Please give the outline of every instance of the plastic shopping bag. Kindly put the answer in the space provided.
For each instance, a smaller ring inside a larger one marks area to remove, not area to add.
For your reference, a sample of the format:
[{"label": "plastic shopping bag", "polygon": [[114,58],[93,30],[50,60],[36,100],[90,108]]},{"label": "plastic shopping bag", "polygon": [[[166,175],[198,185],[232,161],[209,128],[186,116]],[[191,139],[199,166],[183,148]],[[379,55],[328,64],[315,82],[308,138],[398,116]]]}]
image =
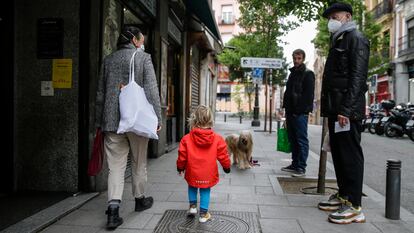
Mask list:
[{"label": "plastic shopping bag", "polygon": [[88,175],[91,176],[96,176],[101,171],[103,163],[104,152],[103,151],[103,141],[104,137],[102,132],[100,128],[98,128],[96,132],[96,135],[94,140],[92,153],[91,158],[88,164]]},{"label": "plastic shopping bag", "polygon": [[129,83],[121,89],[121,92],[119,97],[120,115],[120,120],[117,132],[119,134],[129,132],[131,132],[141,136],[154,139],[158,139],[157,131],[158,123],[158,119],[155,112],[153,107],[148,101],[145,94],[144,89],[135,82],[134,77],[134,64],[135,52],[132,57],[130,63]]},{"label": "plastic shopping bag", "polygon": [[277,151],[285,152],[286,153],[290,153],[291,151],[291,146],[288,139],[288,133],[286,128],[284,127],[283,127],[279,129],[277,133]]}]

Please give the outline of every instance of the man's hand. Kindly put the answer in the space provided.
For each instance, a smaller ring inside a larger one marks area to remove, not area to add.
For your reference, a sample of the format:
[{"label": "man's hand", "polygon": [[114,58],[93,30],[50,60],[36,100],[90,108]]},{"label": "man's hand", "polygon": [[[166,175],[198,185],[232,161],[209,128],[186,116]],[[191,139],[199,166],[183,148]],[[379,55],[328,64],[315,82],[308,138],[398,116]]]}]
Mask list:
[{"label": "man's hand", "polygon": [[337,119],[340,126],[343,127],[348,124],[349,124],[349,118],[345,116],[341,115],[338,115]]},{"label": "man's hand", "polygon": [[160,124],[157,128],[157,132],[159,132],[161,129],[162,128]]}]

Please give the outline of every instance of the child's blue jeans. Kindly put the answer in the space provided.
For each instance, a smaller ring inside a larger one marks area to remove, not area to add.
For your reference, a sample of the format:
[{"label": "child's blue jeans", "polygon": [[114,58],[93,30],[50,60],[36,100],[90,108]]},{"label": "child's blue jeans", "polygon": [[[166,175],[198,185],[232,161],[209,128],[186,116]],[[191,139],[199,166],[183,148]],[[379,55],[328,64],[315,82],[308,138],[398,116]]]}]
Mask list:
[{"label": "child's blue jeans", "polygon": [[[208,210],[210,199],[210,188],[200,188],[200,213],[206,213]],[[197,188],[190,186],[188,188],[188,195],[190,204],[197,204],[197,200],[198,188]]]}]

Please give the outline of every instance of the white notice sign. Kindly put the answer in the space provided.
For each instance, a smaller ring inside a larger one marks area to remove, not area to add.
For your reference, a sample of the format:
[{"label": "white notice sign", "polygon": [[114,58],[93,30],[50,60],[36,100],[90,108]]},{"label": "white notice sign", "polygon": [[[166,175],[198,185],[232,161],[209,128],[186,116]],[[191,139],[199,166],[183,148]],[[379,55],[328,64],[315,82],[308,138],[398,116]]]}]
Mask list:
[{"label": "white notice sign", "polygon": [[52,81],[41,81],[41,96],[54,96],[54,92],[53,83]]},{"label": "white notice sign", "polygon": [[242,57],[241,60],[241,67],[248,68],[264,68],[277,69],[281,69],[283,66],[283,61],[282,59],[272,58],[265,58],[247,57]]}]

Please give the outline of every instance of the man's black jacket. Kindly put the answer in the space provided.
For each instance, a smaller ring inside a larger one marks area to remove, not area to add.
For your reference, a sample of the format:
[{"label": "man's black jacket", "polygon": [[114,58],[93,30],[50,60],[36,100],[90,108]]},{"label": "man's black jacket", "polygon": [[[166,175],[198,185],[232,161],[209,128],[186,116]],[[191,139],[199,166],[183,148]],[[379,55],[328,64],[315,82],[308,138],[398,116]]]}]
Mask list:
[{"label": "man's black jacket", "polygon": [[322,84],[321,103],[321,115],[325,117],[337,117],[338,114],[345,116],[353,120],[359,120],[365,118],[365,93],[367,90],[367,76],[369,57],[369,41],[357,30],[344,33],[337,38],[329,52],[325,67]]},{"label": "man's black jacket", "polygon": [[313,72],[307,69],[304,64],[296,68],[294,67],[290,69],[291,72],[287,81],[286,90],[284,94],[283,102],[283,106],[287,114],[307,114],[313,111],[314,88],[315,84],[315,77]]}]

